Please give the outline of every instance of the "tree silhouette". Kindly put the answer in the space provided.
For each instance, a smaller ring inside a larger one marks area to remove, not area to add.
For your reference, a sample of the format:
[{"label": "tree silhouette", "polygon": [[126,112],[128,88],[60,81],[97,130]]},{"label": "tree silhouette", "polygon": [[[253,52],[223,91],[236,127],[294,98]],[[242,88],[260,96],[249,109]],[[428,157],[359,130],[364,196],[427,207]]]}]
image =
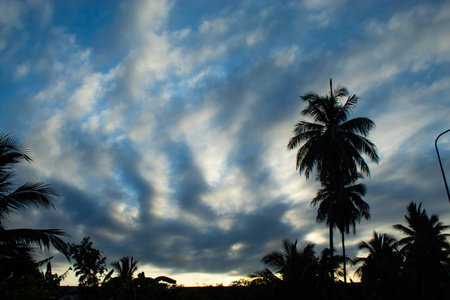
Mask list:
[{"label": "tree silhouette", "polygon": [[358,264],[363,263],[356,271],[356,274],[360,277],[367,291],[373,298],[388,299],[396,299],[398,296],[398,279],[401,274],[402,258],[401,254],[397,249],[397,242],[395,238],[388,234],[381,234],[374,231],[372,239],[368,243],[361,241],[359,245],[359,249],[363,249],[369,252],[366,258],[356,258],[353,263]]},{"label": "tree silhouette", "polygon": [[318,260],[317,275],[316,277],[317,279],[316,289],[317,299],[333,299],[335,292],[333,288],[334,279],[341,275],[340,268],[344,260],[342,256],[338,255],[330,256],[331,250],[325,247],[321,252],[320,256]]},{"label": "tree silhouette", "polygon": [[[14,213],[18,213],[31,207],[35,207],[54,208],[53,204],[57,198],[57,194],[47,185],[41,182],[34,183],[28,182],[18,187],[15,186],[15,180],[14,166],[23,161],[32,162],[31,158],[27,153],[27,146],[24,141],[17,139],[6,133],[0,133],[0,264],[4,266],[11,265],[12,260],[21,261],[20,265],[29,260],[31,254],[31,250],[35,248],[50,250],[51,245],[66,256],[70,260],[67,244],[59,237],[68,235],[59,229],[6,229],[1,222],[7,217]],[[23,265],[22,269],[10,270],[12,272],[23,272]],[[9,277],[14,276],[14,274],[10,274]]]},{"label": "tree silhouette", "polygon": [[366,192],[365,184],[354,184],[354,181],[347,179],[347,180],[337,194],[332,188],[329,180],[322,182],[322,188],[317,192],[316,196],[310,204],[315,205],[319,204],[319,206],[316,220],[319,222],[325,222],[329,226],[333,225],[339,229],[342,238],[343,260],[343,272],[344,280],[346,283],[346,267],[345,238],[345,234],[350,232],[352,226],[354,234],[356,229],[356,222],[360,222],[361,218],[370,219],[369,205],[362,199]]},{"label": "tree silhouette", "polygon": [[[114,297],[116,299],[166,299],[168,295],[167,290],[168,285],[175,285],[177,281],[166,276],[159,276],[154,279],[150,277],[146,277],[144,272],[139,273],[135,279],[133,275],[138,269],[138,261],[136,261],[131,257],[125,256],[111,264],[114,268],[105,278],[101,288],[101,294],[106,298]],[[117,270],[118,276],[112,277],[113,272]]]},{"label": "tree silhouette", "polygon": [[[249,274],[249,277],[261,279],[266,281],[266,283],[272,283],[279,284],[288,295],[292,296],[300,294],[307,295],[312,294],[315,285],[318,263],[316,256],[315,258],[314,245],[310,243],[301,250],[297,249],[297,240],[291,242],[286,239],[283,242],[283,246],[282,251],[275,251],[265,254],[261,261],[269,267],[265,269]],[[274,274],[280,274],[281,278],[279,278]]]},{"label": "tree silhouette", "polygon": [[96,288],[100,280],[99,277],[103,275],[106,270],[106,257],[102,256],[101,251],[92,247],[93,245],[92,241],[90,241],[90,237],[86,236],[79,245],[73,244],[69,244],[70,249],[70,253],[75,261],[74,264],[75,274],[79,279],[79,287],[87,287]]},{"label": "tree silhouette", "polygon": [[407,222],[407,226],[397,224],[393,227],[407,236],[398,241],[398,245],[402,247],[401,250],[405,256],[404,273],[408,278],[408,289],[416,296],[432,299],[430,298],[438,299],[443,292],[443,286],[448,285],[450,278],[449,272],[450,268],[450,245],[448,241],[448,234],[442,232],[450,227],[441,224],[437,215],[432,215],[428,217],[426,210],[421,208],[422,204],[411,202],[407,207],[407,214],[405,218]]},{"label": "tree silhouette", "polygon": [[346,182],[353,181],[359,177],[359,172],[365,175],[370,175],[369,168],[361,154],[367,155],[373,161],[378,162],[379,159],[376,146],[366,137],[375,124],[370,119],[362,117],[348,119],[350,114],[357,105],[358,97],[353,94],[349,95],[348,89],[340,86],[333,90],[331,78],[329,95],[321,96],[311,92],[299,97],[308,105],[302,110],[301,115],[311,118],[313,122],[301,121],[296,124],[294,130],[294,135],[288,143],[287,148],[292,149],[298,148],[296,159],[296,166],[300,174],[304,173],[307,179],[313,171],[317,170],[317,180],[321,181],[322,185],[331,191],[332,197],[328,206],[327,224],[329,228],[330,255],[333,256],[333,229],[335,225],[335,212],[343,210],[333,208],[337,202],[337,198],[341,196]]},{"label": "tree silhouette", "polygon": [[134,261],[133,257],[132,257],[125,256],[120,259],[119,260],[112,263],[111,264],[117,272],[119,277],[122,281],[126,281],[130,282],[133,278],[133,274],[137,271],[138,267],[138,261]]}]

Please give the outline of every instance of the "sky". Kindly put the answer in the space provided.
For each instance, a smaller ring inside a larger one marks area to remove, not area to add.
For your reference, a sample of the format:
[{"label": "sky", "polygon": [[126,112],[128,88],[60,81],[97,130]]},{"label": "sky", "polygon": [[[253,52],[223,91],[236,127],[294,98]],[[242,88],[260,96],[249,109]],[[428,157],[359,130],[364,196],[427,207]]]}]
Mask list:
[{"label": "sky", "polygon": [[[379,149],[380,163],[369,163],[371,177],[363,179],[368,191],[364,199],[371,206],[371,219],[357,224],[356,233],[345,237],[349,257],[364,256],[356,247],[361,240],[369,240],[374,230],[402,237],[391,225],[404,222],[406,207],[411,201],[422,202],[429,215],[437,213],[444,224],[450,224],[450,209],[434,146],[435,138],[450,127],[450,1],[352,1],[348,0],[252,1],[161,0],[157,1],[0,1],[0,129],[27,141],[34,161],[17,166],[17,182],[42,181],[50,184],[60,196],[54,210],[33,210],[10,216],[6,223],[7,228],[59,228],[68,233],[67,242],[80,243],[84,236],[90,236],[95,248],[102,250],[108,264],[124,256],[133,256],[148,277],[169,276],[186,286],[227,283],[264,267],[260,260],[265,253],[281,249],[283,239],[298,240],[300,248],[314,242],[317,255],[329,244],[327,226],[316,222],[316,208],[309,204],[320,186],[313,180],[300,176],[295,166],[295,151],[288,151],[286,147],[304,106],[298,97],[312,91],[322,95],[328,92],[330,78],[360,98],[352,117],[368,117],[377,124],[368,137]],[[450,177],[450,133],[439,138],[439,149],[445,170]],[[70,265],[61,253],[52,251],[54,269],[61,275]],[[62,285],[76,284],[75,272],[71,271]],[[340,253],[340,234],[335,232],[335,246]]]}]

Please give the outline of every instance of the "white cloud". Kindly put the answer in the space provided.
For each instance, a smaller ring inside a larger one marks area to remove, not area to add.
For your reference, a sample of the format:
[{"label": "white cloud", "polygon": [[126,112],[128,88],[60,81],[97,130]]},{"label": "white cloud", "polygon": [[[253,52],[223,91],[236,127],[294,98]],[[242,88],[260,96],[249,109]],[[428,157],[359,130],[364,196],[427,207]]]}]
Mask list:
[{"label": "white cloud", "polygon": [[21,79],[27,76],[30,70],[30,68],[29,64],[25,62],[17,66],[13,76],[16,79]]},{"label": "white cloud", "polygon": [[13,30],[16,29],[21,29],[23,25],[22,22],[22,17],[24,13],[24,9],[22,3],[18,1],[12,1],[0,1],[0,51],[3,51],[9,44],[9,40]]},{"label": "white cloud", "polygon": [[312,232],[306,235],[305,238],[306,241],[311,243],[318,244],[325,244],[330,241],[329,240],[327,237],[328,231],[329,230],[325,229],[319,234],[318,232]]},{"label": "white cloud", "polygon": [[232,245],[231,245],[230,249],[228,253],[228,257],[232,259],[237,257],[239,256],[239,252],[241,252],[241,250],[246,246],[242,243],[236,243]]},{"label": "white cloud", "polygon": [[[392,155],[399,153],[399,151],[405,152],[415,148],[409,142],[413,137],[415,142],[421,129],[428,126],[438,124],[441,120],[445,120],[449,114],[450,110],[444,106],[440,105],[441,101],[441,95],[450,88],[450,78],[446,77],[439,80],[430,85],[425,84],[417,85],[412,89],[409,87],[397,87],[397,90],[390,95],[386,95],[389,99],[385,106],[388,112],[384,111],[384,114],[377,116],[375,120],[377,127],[371,135],[371,139],[376,143],[381,151],[381,155],[386,159]],[[435,137],[428,137],[429,142],[433,141]]]},{"label": "white cloud", "polygon": [[125,203],[122,198],[117,201],[109,201],[108,206],[109,212],[113,218],[123,226],[126,226],[132,228],[136,228],[138,225],[139,208],[135,206],[129,205]]},{"label": "white cloud", "polygon": [[105,109],[101,113],[101,124],[103,132],[107,134],[111,134],[115,132],[117,130],[122,128],[125,124],[124,114],[123,110],[125,109],[125,103],[123,104],[119,104],[110,108]]},{"label": "white cloud", "polygon": [[341,4],[345,1],[324,0],[303,0],[302,2],[305,7],[309,9],[316,10],[320,10],[328,8],[331,6],[337,5],[336,4],[336,2],[340,2]]},{"label": "white cloud", "polygon": [[246,40],[247,45],[252,46],[261,42],[265,39],[265,36],[264,31],[262,28],[258,28],[248,33]]},{"label": "white cloud", "polygon": [[197,109],[185,114],[174,129],[172,136],[173,140],[185,139],[193,151],[196,164],[201,167],[206,180],[210,185],[215,186],[221,182],[227,167],[226,166],[228,156],[233,146],[233,140],[234,130],[225,130],[216,126],[213,121],[219,112],[217,107],[213,105],[208,105],[202,108],[197,107]]},{"label": "white cloud", "polygon": [[298,46],[294,45],[291,46],[286,48],[278,51],[274,53],[275,61],[275,65],[282,67],[288,67],[292,66],[292,65],[296,59],[299,53],[299,51]]},{"label": "white cloud", "polygon": [[[159,1],[139,0],[133,8],[133,11],[130,19],[135,27],[132,31],[137,34],[144,32],[151,31],[155,31],[160,29],[164,25],[167,20],[170,10],[174,3],[174,1],[167,1],[165,0]],[[128,6],[128,3],[124,3],[124,6]]]},{"label": "white cloud", "polygon": [[290,226],[297,230],[303,229],[306,227],[308,227],[312,224],[310,223],[313,218],[304,218],[305,213],[303,209],[304,208],[294,208],[286,212],[282,219],[282,221],[286,223]]},{"label": "white cloud", "polygon": [[206,194],[202,198],[202,200],[215,210],[217,214],[221,215],[234,214],[240,212],[248,214],[264,206],[263,199],[258,198],[256,191],[252,191],[248,189],[248,180],[244,174],[242,174],[238,168],[233,168],[227,171],[223,180],[219,186],[215,187],[212,191]]},{"label": "white cloud", "polygon": [[306,10],[305,13],[305,18],[311,22],[316,24],[320,27],[327,27],[331,24],[336,21],[336,16],[340,15],[337,13],[338,9],[342,7],[345,4],[346,0],[332,1],[334,0],[303,0],[300,5],[301,8]]},{"label": "white cloud", "polygon": [[211,21],[206,20],[200,25],[199,30],[200,34],[207,35],[217,36],[226,34],[229,30],[230,26],[229,22],[231,21],[232,23],[232,20],[219,18]]},{"label": "white cloud", "polygon": [[81,87],[76,89],[68,101],[67,116],[72,119],[79,119],[90,113],[95,109],[95,105],[98,98],[102,96],[102,87],[103,83],[101,82],[102,78],[101,74],[97,73],[93,73],[95,74],[89,75],[85,78]]},{"label": "white cloud", "polygon": [[375,20],[368,21],[366,27],[366,39],[363,44],[360,40],[352,42],[349,47],[351,51],[347,58],[343,59],[337,64],[342,73],[343,80],[350,86],[357,86],[359,90],[365,90],[377,86],[394,79],[404,72],[416,72],[428,69],[430,65],[446,63],[450,61],[450,34],[447,29],[450,25],[450,14],[442,15],[438,11],[450,11],[449,4],[442,7],[434,6],[423,6],[415,7],[408,11],[395,14],[385,23]]},{"label": "white cloud", "polygon": [[1,24],[7,28],[15,27],[18,28],[22,27],[22,20],[21,20],[23,12],[24,12],[24,8],[21,2],[10,0],[8,1],[1,1],[0,4],[0,24]]}]

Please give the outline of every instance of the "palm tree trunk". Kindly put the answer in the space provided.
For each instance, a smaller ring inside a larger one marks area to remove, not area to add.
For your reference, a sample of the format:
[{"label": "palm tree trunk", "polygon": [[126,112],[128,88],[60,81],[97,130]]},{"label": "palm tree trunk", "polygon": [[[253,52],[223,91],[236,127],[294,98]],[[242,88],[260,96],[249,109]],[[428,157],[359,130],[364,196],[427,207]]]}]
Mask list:
[{"label": "palm tree trunk", "polygon": [[332,259],[334,255],[334,249],[333,236],[334,220],[334,204],[333,201],[329,207],[328,216],[328,217],[330,221],[329,226],[329,237],[330,255],[330,259]]},{"label": "palm tree trunk", "polygon": [[333,234],[333,230],[334,224],[330,224],[329,227],[329,239],[330,255],[330,260],[334,255],[334,251]]},{"label": "palm tree trunk", "polygon": [[[334,254],[333,234],[333,230],[334,224],[332,221],[329,226],[329,234],[330,258],[330,262],[333,260]],[[332,284],[334,281],[334,270],[330,272],[330,283]]]},{"label": "palm tree trunk", "polygon": [[344,281],[345,285],[347,283],[346,270],[346,261],[345,244],[345,235],[344,231],[341,231],[342,241],[343,260],[343,265],[344,277]]}]

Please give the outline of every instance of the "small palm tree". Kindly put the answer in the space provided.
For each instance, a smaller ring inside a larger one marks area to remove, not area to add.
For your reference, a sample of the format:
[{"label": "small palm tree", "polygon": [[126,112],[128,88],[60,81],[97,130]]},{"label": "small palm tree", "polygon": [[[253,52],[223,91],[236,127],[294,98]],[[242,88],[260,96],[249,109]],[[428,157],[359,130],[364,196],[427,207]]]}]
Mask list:
[{"label": "small palm tree", "polygon": [[111,264],[117,272],[118,273],[118,277],[124,282],[131,282],[133,278],[134,273],[137,271],[138,267],[138,261],[134,261],[133,257],[132,257],[125,256],[120,259],[119,260],[112,263]]},{"label": "small palm tree", "polygon": [[[66,256],[70,262],[68,246],[59,236],[67,236],[66,233],[58,229],[6,229],[1,222],[10,215],[31,207],[42,207],[47,208],[54,207],[53,204],[57,198],[57,194],[47,185],[41,182],[35,183],[26,183],[19,187],[15,187],[14,180],[14,172],[13,167],[17,164],[23,161],[32,161],[31,157],[27,154],[27,145],[21,140],[17,139],[6,133],[0,133],[0,245],[0,249],[10,248],[14,246],[31,249],[34,247],[49,249],[51,245]],[[0,253],[0,259],[8,259],[8,255],[4,253]]]},{"label": "small palm tree", "polygon": [[[300,293],[306,295],[313,292],[315,285],[317,270],[317,258],[315,257],[314,244],[309,244],[300,251],[297,247],[297,240],[291,242],[286,239],[283,242],[283,247],[282,251],[274,251],[267,254],[262,258],[262,262],[268,266],[269,268],[249,274],[249,277],[253,278],[257,278],[261,281],[268,283],[278,283],[285,288],[282,289],[289,295],[296,295]],[[279,274],[281,278],[280,278],[275,274]]]},{"label": "small palm tree", "polygon": [[407,236],[397,241],[405,258],[405,273],[409,278],[410,287],[415,293],[425,297],[437,297],[437,293],[442,292],[442,285],[450,283],[450,277],[449,273],[450,267],[450,244],[448,240],[449,234],[442,232],[450,227],[442,224],[437,215],[428,216],[425,209],[420,208],[423,205],[412,202],[407,206],[407,214],[405,218],[407,222],[407,226],[397,224],[393,227]]},{"label": "small palm tree", "polygon": [[319,259],[318,258],[317,277],[316,292],[317,298],[313,299],[333,299],[333,295],[335,295],[335,291],[333,291],[333,286],[335,279],[342,275],[341,268],[342,264],[344,260],[341,255],[336,255],[330,256],[331,250],[326,248],[321,251]]},{"label": "small palm tree", "polygon": [[261,260],[267,265],[273,268],[275,272],[281,274],[284,281],[290,282],[295,282],[301,280],[304,275],[304,271],[316,262],[313,249],[314,245],[309,243],[301,252],[297,248],[297,240],[291,243],[289,240],[283,240],[283,251],[274,251],[267,254]]},{"label": "small palm tree", "polygon": [[402,251],[409,255],[416,254],[426,254],[425,258],[432,258],[437,260],[441,263],[447,263],[450,246],[448,240],[449,234],[442,232],[450,227],[442,224],[437,215],[428,216],[425,209],[421,210],[422,203],[418,205],[412,201],[407,208],[407,214],[405,218],[408,224],[407,226],[399,224],[393,226],[407,236],[398,241],[398,246],[403,246]]},{"label": "small palm tree", "polygon": [[368,251],[367,257],[361,258],[356,258],[353,262],[354,265],[362,263],[362,265],[356,270],[356,274],[361,277],[362,282],[370,293],[376,293],[385,298],[395,297],[397,295],[398,279],[401,273],[402,257],[397,248],[397,242],[395,238],[388,234],[381,234],[374,231],[372,239],[368,243],[361,241],[359,245],[359,249],[363,249]]}]

